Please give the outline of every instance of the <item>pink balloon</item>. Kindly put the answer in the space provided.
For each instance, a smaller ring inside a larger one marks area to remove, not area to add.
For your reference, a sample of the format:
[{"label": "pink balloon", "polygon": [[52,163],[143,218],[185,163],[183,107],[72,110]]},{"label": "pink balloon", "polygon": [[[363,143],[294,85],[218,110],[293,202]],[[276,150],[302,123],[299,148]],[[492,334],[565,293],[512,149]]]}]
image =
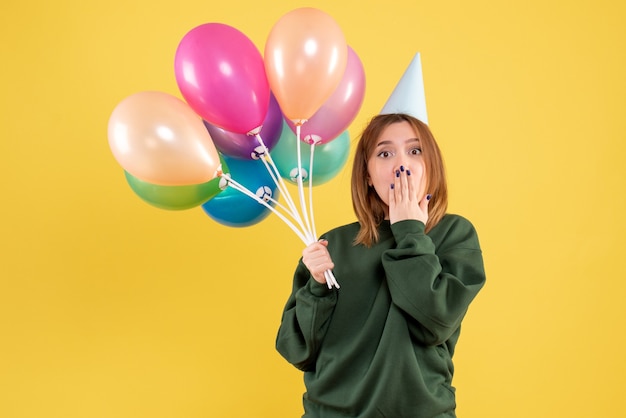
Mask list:
[{"label": "pink balloon", "polygon": [[[348,46],[347,66],[340,84],[330,97],[322,106],[308,121],[301,125],[301,139],[308,143],[324,144],[334,139],[347,129],[357,115],[363,102],[365,90],[365,72],[361,61],[355,51]],[[296,133],[296,125],[290,120],[286,120],[292,131]]]},{"label": "pink balloon", "polygon": [[[211,136],[216,147],[222,154],[241,159],[254,159],[258,158],[260,144],[255,136],[239,133],[235,133],[228,131],[204,121],[206,127]],[[270,150],[275,146],[281,135],[283,127],[283,118],[281,110],[275,98],[271,94],[269,108],[261,130],[259,133],[266,147]]]},{"label": "pink balloon", "polygon": [[119,164],[129,173],[141,180],[158,185],[184,185],[199,184],[207,182],[215,177],[220,165],[219,156],[209,134],[197,114],[184,102],[178,98],[162,92],[148,91],[134,94],[121,101],[112,112],[108,125],[108,136],[110,148]]},{"label": "pink balloon", "polygon": [[239,133],[247,133],[259,128],[262,124],[268,110],[270,93],[262,56],[251,40],[238,30],[228,25],[217,23],[207,23],[194,28],[185,35],[178,46],[175,57],[175,75],[178,86],[183,96],[191,108],[205,120],[226,130]]}]

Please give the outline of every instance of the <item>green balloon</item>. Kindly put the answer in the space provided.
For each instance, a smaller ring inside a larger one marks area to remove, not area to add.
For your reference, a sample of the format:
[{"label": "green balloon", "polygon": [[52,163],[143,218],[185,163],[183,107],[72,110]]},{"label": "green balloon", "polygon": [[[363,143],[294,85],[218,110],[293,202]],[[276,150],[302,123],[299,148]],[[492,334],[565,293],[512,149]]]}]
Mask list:
[{"label": "green balloon", "polygon": [[[316,145],[314,150],[313,171],[313,187],[327,182],[336,176],[346,164],[349,155],[350,147],[350,140],[349,133],[347,130],[331,141],[320,145]],[[285,123],[280,139],[273,149],[271,149],[270,154],[277,167],[279,172],[283,178],[294,184],[297,184],[297,137]],[[303,186],[308,186],[309,182],[311,146],[301,141],[301,166],[304,171],[303,182]]]},{"label": "green balloon", "polygon": [[[222,191],[219,186],[220,177],[217,177],[205,183],[190,185],[175,186],[157,185],[143,181],[124,171],[126,179],[131,188],[142,200],[151,205],[161,209],[170,210],[184,210],[196,207],[206,202],[218,194]],[[229,172],[221,156],[220,157],[223,172]]]}]

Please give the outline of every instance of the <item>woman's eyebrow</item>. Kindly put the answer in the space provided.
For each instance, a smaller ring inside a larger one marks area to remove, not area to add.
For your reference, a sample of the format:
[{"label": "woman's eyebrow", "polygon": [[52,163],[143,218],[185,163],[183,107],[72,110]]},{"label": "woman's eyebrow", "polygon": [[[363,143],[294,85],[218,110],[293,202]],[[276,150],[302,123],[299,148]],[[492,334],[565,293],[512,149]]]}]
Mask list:
[{"label": "woman's eyebrow", "polygon": [[[393,141],[389,140],[383,140],[379,142],[378,142],[376,146],[377,147],[383,145],[388,145],[393,143]],[[413,138],[409,138],[404,142],[406,143],[417,142],[421,142],[418,140],[420,139],[415,137]]]}]

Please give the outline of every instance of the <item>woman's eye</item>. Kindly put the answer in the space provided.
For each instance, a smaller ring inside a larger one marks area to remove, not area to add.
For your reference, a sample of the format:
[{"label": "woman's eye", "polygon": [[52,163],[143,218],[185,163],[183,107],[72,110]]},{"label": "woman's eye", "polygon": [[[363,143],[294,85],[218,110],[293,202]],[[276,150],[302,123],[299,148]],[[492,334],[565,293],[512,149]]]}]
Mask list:
[{"label": "woman's eye", "polygon": [[410,156],[411,155],[420,155],[422,151],[421,150],[420,148],[414,148],[409,151]]},{"label": "woman's eye", "polygon": [[381,151],[378,155],[379,157],[386,158],[390,157],[392,154],[391,152],[387,151]]}]

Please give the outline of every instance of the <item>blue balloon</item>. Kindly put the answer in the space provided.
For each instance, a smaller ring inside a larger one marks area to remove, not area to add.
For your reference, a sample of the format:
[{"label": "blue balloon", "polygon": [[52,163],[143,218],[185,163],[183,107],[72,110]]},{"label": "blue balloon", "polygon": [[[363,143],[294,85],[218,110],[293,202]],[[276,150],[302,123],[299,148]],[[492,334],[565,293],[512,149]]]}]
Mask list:
[{"label": "blue balloon", "polygon": [[[205,213],[218,223],[231,227],[246,227],[259,223],[272,213],[269,208],[229,185],[226,189],[201,206]],[[274,207],[274,203],[268,199],[278,200],[278,189],[274,181],[268,172],[263,162],[259,160],[246,160],[234,158],[223,155],[223,159],[228,167],[231,178],[251,192],[267,201],[270,206]]]}]

